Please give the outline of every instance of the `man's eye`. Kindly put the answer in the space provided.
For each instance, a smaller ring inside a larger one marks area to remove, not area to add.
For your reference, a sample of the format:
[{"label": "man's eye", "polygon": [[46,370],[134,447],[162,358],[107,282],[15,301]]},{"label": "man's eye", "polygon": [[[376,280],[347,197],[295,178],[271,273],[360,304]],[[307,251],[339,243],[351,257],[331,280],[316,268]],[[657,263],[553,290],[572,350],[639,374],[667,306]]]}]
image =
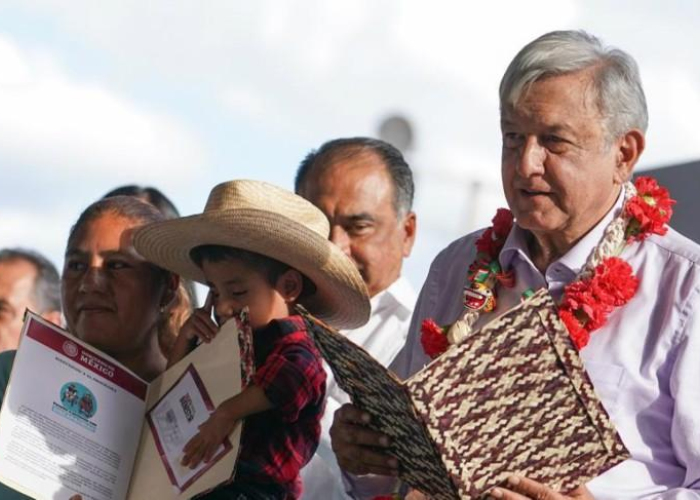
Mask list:
[{"label": "man's eye", "polygon": [[562,138],[555,135],[548,135],[544,137],[545,142],[553,143],[557,143],[564,142],[566,141]]},{"label": "man's eye", "polygon": [[565,151],[569,144],[567,140],[559,136],[553,135],[548,135],[543,138],[543,146],[554,152],[560,152]]},{"label": "man's eye", "polygon": [[373,227],[372,224],[368,223],[356,223],[351,226],[347,231],[351,234],[362,234],[368,232]]},{"label": "man's eye", "polygon": [[522,143],[522,135],[512,132],[505,132],[503,135],[503,147],[510,149],[519,147]]}]

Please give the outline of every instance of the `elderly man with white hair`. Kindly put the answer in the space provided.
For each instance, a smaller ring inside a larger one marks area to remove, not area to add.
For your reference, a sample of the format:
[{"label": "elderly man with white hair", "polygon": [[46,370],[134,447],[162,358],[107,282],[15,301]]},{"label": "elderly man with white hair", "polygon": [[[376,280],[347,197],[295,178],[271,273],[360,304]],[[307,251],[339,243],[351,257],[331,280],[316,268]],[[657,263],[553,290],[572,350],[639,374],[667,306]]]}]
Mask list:
[{"label": "elderly man with white hair", "polygon": [[[629,183],[632,171],[644,149],[647,124],[647,107],[636,63],[627,53],[603,46],[597,38],[578,30],[547,33],[521,49],[507,69],[500,85],[503,188],[515,223],[507,211],[499,212],[491,229],[467,235],[448,246],[433,262],[416,307],[407,343],[401,355],[400,376],[406,377],[421,369],[429,360],[419,341],[421,320],[432,316],[440,325],[462,320],[476,329],[519,302],[525,292],[546,287],[559,305],[560,315],[580,353],[598,395],[632,457],[572,492],[556,492],[529,479],[513,477],[507,486],[491,490],[491,497],[506,499],[556,499],[569,498],[626,499],[639,498],[700,499],[700,348],[700,247],[664,225],[673,205],[666,192],[649,179]],[[396,475],[397,461],[378,450],[387,445],[387,438],[365,426],[369,416],[349,404],[337,411],[331,434],[339,465],[351,473]],[[479,309],[479,300],[465,300],[482,292],[469,268],[477,259],[477,250],[510,277],[508,287],[497,279],[485,280],[498,295],[496,310]]]}]

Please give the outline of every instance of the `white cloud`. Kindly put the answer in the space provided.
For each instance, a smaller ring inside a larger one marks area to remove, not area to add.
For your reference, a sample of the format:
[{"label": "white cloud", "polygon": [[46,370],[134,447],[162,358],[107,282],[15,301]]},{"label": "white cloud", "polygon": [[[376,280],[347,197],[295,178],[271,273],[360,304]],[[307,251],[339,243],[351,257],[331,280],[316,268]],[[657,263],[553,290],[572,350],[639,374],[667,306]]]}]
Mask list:
[{"label": "white cloud", "polygon": [[30,71],[20,52],[16,46],[7,40],[0,38],[0,85],[5,86],[9,86],[25,84],[29,81]]},{"label": "white cloud", "polygon": [[[692,50],[700,44],[700,32],[692,29],[700,6],[679,1],[663,4],[627,0],[615,6],[604,0],[555,0],[487,2],[400,0],[333,2],[322,0],[284,0],[184,2],[15,0],[15,8],[41,19],[62,37],[87,49],[106,63],[94,72],[102,79],[132,90],[156,81],[172,96],[185,98],[185,107],[204,103],[224,108],[189,113],[190,127],[200,129],[217,151],[218,175],[268,177],[268,170],[243,170],[246,165],[295,165],[305,151],[336,135],[375,134],[379,119],[386,113],[401,112],[415,123],[417,149],[413,160],[419,174],[418,201],[423,232],[431,239],[429,252],[415,252],[423,260],[414,267],[426,270],[432,249],[488,220],[501,201],[499,177],[500,155],[497,88],[502,72],[517,50],[536,36],[553,29],[584,28],[635,55],[645,80],[651,116],[648,146],[641,164],[651,166],[700,157],[700,141],[694,119],[700,112],[698,92],[700,65]],[[146,175],[148,168],[186,176],[202,162],[201,146],[188,130],[164,116],[145,111],[100,83],[79,82],[53,67],[35,82],[32,96],[0,97],[0,106],[11,108],[16,119],[11,127],[0,112],[0,155],[12,154],[26,164],[42,162],[88,176],[94,168],[108,168],[110,176]],[[0,68],[11,67],[15,83],[28,80],[36,71],[37,58],[0,42]],[[287,169],[274,176],[280,184],[289,185],[293,174]],[[58,130],[55,141],[44,140],[50,147],[37,146],[34,138],[48,136]],[[483,183],[476,200],[469,198],[474,180]],[[199,208],[204,200],[197,199],[190,205]],[[73,125],[65,122],[66,117],[76,116]],[[178,111],[179,101],[166,102]],[[155,172],[149,180],[164,177]],[[23,118],[20,110],[32,110]]]},{"label": "white cloud", "polygon": [[15,247],[21,247],[33,249],[40,252],[48,258],[60,269],[63,263],[63,253],[70,225],[77,217],[77,213],[69,213],[63,208],[49,212],[35,206],[33,210],[9,207],[3,207],[0,219],[0,248]]},{"label": "white cloud", "polygon": [[57,172],[69,179],[95,180],[108,175],[116,182],[152,182],[167,176],[171,182],[183,182],[204,166],[205,156],[202,147],[192,133],[171,117],[144,110],[126,98],[97,83],[78,81],[67,76],[47,53],[36,54],[24,51],[10,40],[0,37],[0,66],[4,70],[0,95],[0,155],[6,168],[21,168],[36,174]]}]

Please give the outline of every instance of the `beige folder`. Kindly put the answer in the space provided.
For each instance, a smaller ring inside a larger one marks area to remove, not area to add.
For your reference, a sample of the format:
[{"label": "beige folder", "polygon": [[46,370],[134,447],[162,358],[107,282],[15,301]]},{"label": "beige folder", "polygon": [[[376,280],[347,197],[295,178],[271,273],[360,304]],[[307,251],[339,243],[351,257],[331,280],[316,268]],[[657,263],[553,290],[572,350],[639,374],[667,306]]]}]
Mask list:
[{"label": "beige folder", "polygon": [[[215,406],[227,399],[241,392],[242,383],[240,365],[239,331],[235,320],[226,323],[211,343],[201,345],[151,383],[148,394],[147,411],[151,409],[182,375],[190,365],[194,366]],[[233,448],[227,453],[182,493],[178,492],[169,479],[149,426],[144,424],[128,496],[128,500],[141,500],[145,498],[162,499],[187,499],[206,491],[230,479],[233,475],[238,455],[242,423],[240,421],[229,436]]]}]

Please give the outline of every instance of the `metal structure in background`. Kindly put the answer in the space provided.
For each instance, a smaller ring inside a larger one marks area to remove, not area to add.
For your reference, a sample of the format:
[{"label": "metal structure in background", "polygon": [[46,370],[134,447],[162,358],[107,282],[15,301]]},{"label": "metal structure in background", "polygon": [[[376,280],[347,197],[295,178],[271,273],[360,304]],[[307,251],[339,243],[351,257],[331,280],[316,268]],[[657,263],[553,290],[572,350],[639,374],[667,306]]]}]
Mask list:
[{"label": "metal structure in background", "polygon": [[677,231],[700,244],[700,160],[691,162],[641,171],[638,175],[653,176],[659,184],[669,189],[671,196],[678,202],[674,207],[674,213],[670,225]]}]

